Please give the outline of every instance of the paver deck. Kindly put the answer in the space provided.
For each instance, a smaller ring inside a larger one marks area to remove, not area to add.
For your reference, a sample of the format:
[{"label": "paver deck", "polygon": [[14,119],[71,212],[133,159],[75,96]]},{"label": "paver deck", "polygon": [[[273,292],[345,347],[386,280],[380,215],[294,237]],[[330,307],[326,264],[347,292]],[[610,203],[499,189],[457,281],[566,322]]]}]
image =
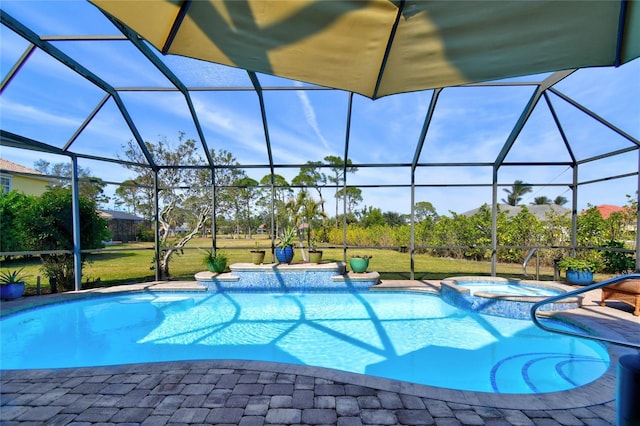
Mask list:
[{"label": "paver deck", "polygon": [[[445,389],[314,367],[256,361],[223,360],[166,362],[90,368],[35,370],[0,370],[0,425],[23,424],[87,425],[96,424],[165,425],[173,424],[270,425],[481,425],[606,425],[615,423],[615,372],[618,356],[635,351],[610,346],[611,366],[602,377],[590,384],[568,391],[535,395],[503,395]],[[640,342],[640,319],[632,315],[630,306],[613,302],[606,307],[599,307],[600,293],[596,290],[586,295],[584,306],[570,314],[597,334],[636,343]],[[1,316],[24,308],[71,297],[87,297],[94,293],[140,290],[203,290],[194,282],[165,282],[140,284],[56,295],[24,298],[0,304]],[[385,281],[375,288],[438,292],[438,282],[404,281]]]}]

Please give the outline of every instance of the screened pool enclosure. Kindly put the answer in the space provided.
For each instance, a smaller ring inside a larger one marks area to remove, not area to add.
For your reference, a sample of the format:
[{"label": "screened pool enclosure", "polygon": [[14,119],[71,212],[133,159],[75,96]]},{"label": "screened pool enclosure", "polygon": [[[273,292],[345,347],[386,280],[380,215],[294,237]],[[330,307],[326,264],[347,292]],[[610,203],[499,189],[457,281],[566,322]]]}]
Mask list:
[{"label": "screened pool enclosure", "polygon": [[[147,168],[156,178],[153,220],[156,260],[160,254],[158,210],[162,207],[158,174],[185,168],[211,171],[206,196],[216,236],[216,189],[242,184],[216,181],[216,170],[231,170],[256,180],[273,194],[282,185],[279,176],[290,182],[307,164],[336,177],[309,189],[325,191],[327,212],[343,221],[354,206],[337,192],[357,188],[362,196],[360,205],[407,214],[412,225],[407,266],[413,279],[415,246],[415,203],[428,200],[441,214],[460,213],[488,204],[492,210],[492,272],[495,276],[496,214],[505,190],[519,179],[535,188],[532,195],[567,198],[573,225],[571,244],[574,248],[576,216],[589,205],[626,203],[628,194],[637,202],[640,156],[640,5],[634,1],[548,2],[323,2],[223,1],[219,2],[9,1],[1,2],[1,157],[29,167],[37,160],[72,163],[74,195],[78,197],[78,167],[88,169],[105,184],[109,194],[132,177],[132,167]],[[193,141],[193,161],[169,162],[151,152],[145,142],[174,141],[182,137]],[[80,244],[75,244],[77,289],[81,287]],[[216,153],[229,152],[236,162],[217,163]],[[342,244],[345,259],[350,246]],[[288,185],[298,190],[308,185]]]}]

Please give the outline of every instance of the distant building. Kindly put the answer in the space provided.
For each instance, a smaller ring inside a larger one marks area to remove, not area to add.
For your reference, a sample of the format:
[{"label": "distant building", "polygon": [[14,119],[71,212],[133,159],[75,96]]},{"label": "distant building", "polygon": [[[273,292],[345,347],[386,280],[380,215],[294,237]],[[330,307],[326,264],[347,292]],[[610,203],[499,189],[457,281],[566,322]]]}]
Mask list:
[{"label": "distant building", "polygon": [[107,220],[113,243],[114,242],[120,242],[124,243],[137,240],[138,234],[142,229],[151,229],[151,226],[149,222],[133,214],[112,210],[98,210],[99,215]]},{"label": "distant building", "polygon": [[13,190],[29,195],[33,195],[38,196],[43,194],[47,190],[48,186],[53,180],[42,173],[4,159],[0,158],[0,182],[3,194]]}]

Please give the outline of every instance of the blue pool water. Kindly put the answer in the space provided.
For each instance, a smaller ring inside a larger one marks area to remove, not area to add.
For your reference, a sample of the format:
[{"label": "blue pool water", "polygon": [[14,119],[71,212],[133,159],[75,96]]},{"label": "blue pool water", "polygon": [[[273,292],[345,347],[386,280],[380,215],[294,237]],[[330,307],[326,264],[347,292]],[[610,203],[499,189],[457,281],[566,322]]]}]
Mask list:
[{"label": "blue pool water", "polygon": [[385,292],[280,294],[243,292],[239,293],[136,293],[90,299],[49,306],[13,315],[0,320],[1,369],[80,367],[158,361],[202,359],[249,359],[319,366],[453,389],[502,393],[533,393],[565,390],[591,382],[603,374],[608,367],[609,357],[604,347],[594,342],[546,333],[527,321],[475,314],[449,305],[435,295]]}]

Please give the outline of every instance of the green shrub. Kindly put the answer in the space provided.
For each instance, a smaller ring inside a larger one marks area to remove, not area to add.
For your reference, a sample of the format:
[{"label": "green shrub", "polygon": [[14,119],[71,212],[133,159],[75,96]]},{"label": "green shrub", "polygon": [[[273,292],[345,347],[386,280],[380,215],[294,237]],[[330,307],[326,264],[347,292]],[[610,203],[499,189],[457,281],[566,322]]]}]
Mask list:
[{"label": "green shrub", "polygon": [[24,212],[34,203],[35,197],[26,195],[20,192],[15,191],[11,191],[0,195],[0,251],[6,252],[27,251],[29,250],[24,228]]},{"label": "green shrub", "polygon": [[[36,198],[31,207],[23,212],[25,237],[32,249],[37,251],[60,250],[73,250],[72,196],[70,190],[62,188],[51,188],[41,196]],[[80,249],[91,249],[103,247],[103,242],[110,239],[106,218],[99,217],[95,202],[87,198],[80,197],[79,202],[80,224]],[[74,289],[74,257],[72,253],[63,253],[59,254],[41,254],[43,274],[59,286],[66,290]],[[81,262],[85,263],[87,254],[81,254]]]},{"label": "green shrub", "polygon": [[558,267],[562,270],[571,270],[585,272],[596,272],[597,264],[590,260],[586,259],[581,259],[573,257],[568,257],[561,259],[558,263]]},{"label": "green shrub", "polygon": [[[602,272],[614,274],[623,274],[635,270],[635,261],[632,255],[629,253],[618,251],[614,251],[602,250],[601,255],[604,264]],[[610,241],[604,245],[604,247],[618,249],[624,249],[624,243],[617,241]]]},{"label": "green shrub", "polygon": [[136,236],[138,241],[143,242],[153,242],[154,240],[154,231],[152,230],[144,229],[140,229],[137,234]]}]

